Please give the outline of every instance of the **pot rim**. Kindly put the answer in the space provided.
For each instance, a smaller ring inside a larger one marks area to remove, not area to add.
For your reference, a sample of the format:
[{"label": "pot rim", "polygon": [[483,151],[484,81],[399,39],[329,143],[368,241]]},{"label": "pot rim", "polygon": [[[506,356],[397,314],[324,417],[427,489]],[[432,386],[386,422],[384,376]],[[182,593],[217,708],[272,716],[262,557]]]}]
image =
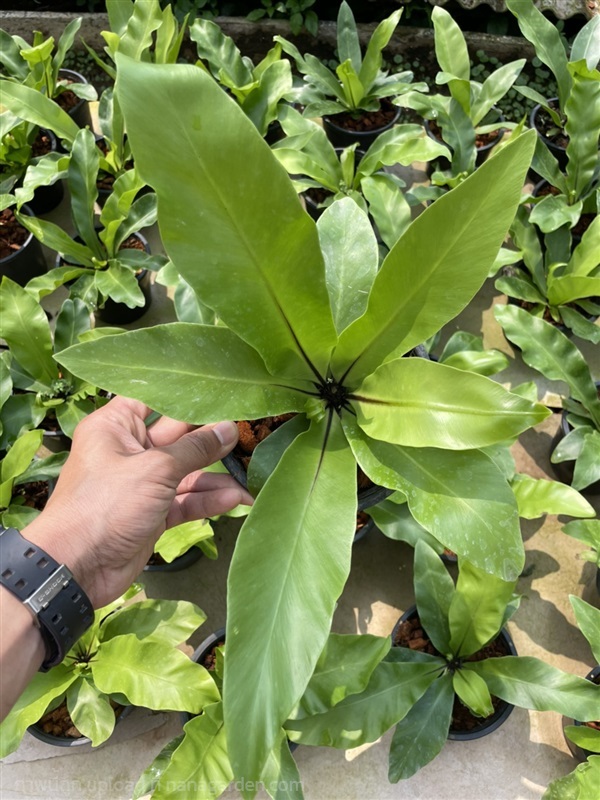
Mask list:
[{"label": "pot rim", "polygon": [[[32,736],[45,743],[53,746],[64,747],[70,747],[86,745],[91,745],[91,739],[84,736],[73,738],[58,736],[44,732],[36,722],[29,726],[27,730]],[[121,713],[115,718],[115,726],[125,717],[129,715],[134,709],[134,705],[123,705]],[[57,706],[66,704],[66,698]],[[111,737],[109,737],[105,743],[109,742]]]},{"label": "pot rim", "polygon": [[[389,102],[396,110],[395,116],[390,122],[385,125],[368,131],[353,131],[337,124],[333,119],[337,116],[343,114],[352,113],[347,111],[342,111],[332,115],[323,115],[322,119],[324,124],[332,127],[337,132],[355,136],[358,140],[365,139],[374,135],[378,135],[392,128],[398,121],[401,115],[401,108],[390,101]],[[368,114],[373,112],[364,112]]]},{"label": "pot rim", "polygon": [[[24,249],[29,246],[34,236],[32,232],[28,230],[28,237],[20,248],[4,258],[0,259],[0,265],[3,266],[8,265],[22,254]],[[20,211],[24,211],[26,215],[30,216],[35,218],[35,214],[28,204],[22,204]]]}]

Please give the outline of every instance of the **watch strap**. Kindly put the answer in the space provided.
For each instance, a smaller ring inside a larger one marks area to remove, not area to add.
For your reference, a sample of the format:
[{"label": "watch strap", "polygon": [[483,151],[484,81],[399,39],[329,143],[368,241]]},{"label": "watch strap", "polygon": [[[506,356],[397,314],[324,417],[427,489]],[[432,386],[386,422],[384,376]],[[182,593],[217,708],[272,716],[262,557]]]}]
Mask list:
[{"label": "watch strap", "polygon": [[16,528],[9,528],[0,532],[0,583],[19,598],[29,609],[39,626],[47,648],[47,657],[42,664],[41,671],[45,672],[62,661],[67,653],[94,620],[94,613],[91,603],[66,566],[60,564],[41,548],[25,539]]}]

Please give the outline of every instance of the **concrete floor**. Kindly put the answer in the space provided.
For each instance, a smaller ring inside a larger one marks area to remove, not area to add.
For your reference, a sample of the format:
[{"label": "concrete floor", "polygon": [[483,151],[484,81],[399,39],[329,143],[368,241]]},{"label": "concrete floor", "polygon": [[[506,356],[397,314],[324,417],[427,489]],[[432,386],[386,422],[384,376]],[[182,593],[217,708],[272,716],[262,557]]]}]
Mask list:
[{"label": "concrete floor", "polygon": [[[575,765],[563,739],[560,714],[515,710],[504,725],[493,734],[469,743],[448,742],[439,757],[410,780],[393,786],[387,781],[387,758],[391,732],[375,743],[346,752],[320,748],[301,747],[295,752],[307,800],[509,800],[537,800],[550,781],[571,771]],[[3,761],[0,776],[1,800],[128,800],[139,775],[162,747],[182,729],[179,714],[152,714],[139,708],[121,723],[111,741],[94,751],[90,747],[52,748],[27,735],[18,751]],[[584,676],[594,664],[589,647],[576,627],[567,595],[574,594],[598,606],[600,601],[594,587],[594,566],[577,558],[586,547],[561,533],[561,523],[555,516],[522,524],[528,564],[516,590],[525,595],[520,610],[508,626],[520,655],[535,655],[562,669]],[[344,633],[358,632],[388,635],[400,614],[413,603],[412,580],[412,552],[407,545],[386,539],[377,529],[355,546],[351,574],[335,614],[333,630]],[[202,558],[185,572],[142,575],[148,596],[193,600],[208,614],[208,620],[192,640],[192,646],[225,623],[226,573],[241,522],[227,519],[214,525],[219,554],[217,562]],[[490,280],[467,310],[444,331],[446,337],[459,328],[483,333],[486,346],[494,346],[514,356],[492,314],[492,303],[506,300],[496,296]],[[518,469],[536,477],[552,476],[549,460],[549,444],[560,420],[557,412],[538,427],[526,433],[514,448]],[[165,287],[155,286],[153,307],[139,324],[147,325],[176,318]],[[509,369],[496,378],[509,387],[535,376],[516,355]],[[549,384],[536,375],[541,399],[557,407],[564,385]],[[596,378],[600,378],[600,348],[582,345]],[[67,201],[52,217],[61,218],[69,208]],[[160,244],[156,230],[148,235],[152,245]],[[232,787],[223,796],[237,799],[240,795]],[[589,499],[600,512],[600,495]],[[47,302],[55,306],[61,293]]]}]

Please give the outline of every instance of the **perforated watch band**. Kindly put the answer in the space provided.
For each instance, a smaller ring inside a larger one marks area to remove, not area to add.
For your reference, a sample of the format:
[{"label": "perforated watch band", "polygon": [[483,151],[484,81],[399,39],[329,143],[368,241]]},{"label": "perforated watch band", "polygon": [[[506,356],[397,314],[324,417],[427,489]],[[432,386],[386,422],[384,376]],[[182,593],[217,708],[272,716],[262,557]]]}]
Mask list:
[{"label": "perforated watch band", "polygon": [[47,656],[39,670],[44,672],[60,663],[71,648],[93,622],[94,612],[91,603],[66,566],[60,564],[41,548],[25,539],[16,528],[0,529],[0,582],[26,605],[39,626],[47,648]]}]

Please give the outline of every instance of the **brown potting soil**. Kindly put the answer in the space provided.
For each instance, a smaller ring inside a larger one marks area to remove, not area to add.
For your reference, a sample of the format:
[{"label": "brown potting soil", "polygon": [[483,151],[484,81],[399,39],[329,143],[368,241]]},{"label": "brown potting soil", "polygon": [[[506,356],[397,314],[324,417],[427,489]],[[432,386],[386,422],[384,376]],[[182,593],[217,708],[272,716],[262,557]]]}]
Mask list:
[{"label": "brown potting soil", "polygon": [[363,511],[359,511],[357,514],[356,529],[357,534],[369,521],[370,517]]},{"label": "brown potting soil", "polygon": [[52,151],[52,140],[49,134],[45,131],[40,130],[37,135],[32,144],[32,157],[39,157],[47,154]]},{"label": "brown potting soil", "polygon": [[26,483],[16,487],[13,492],[13,496],[23,497],[25,506],[36,509],[40,511],[44,508],[47,502],[49,493],[49,486],[47,481],[37,481]]},{"label": "brown potting soil", "polygon": [[11,209],[7,208],[0,212],[0,259],[5,258],[12,255],[19,250],[25,243],[30,235],[29,231],[21,225],[14,215]]},{"label": "brown potting soil", "polygon": [[338,126],[347,130],[362,132],[369,132],[384,127],[393,121],[397,113],[397,107],[388,100],[383,99],[379,110],[372,112],[359,112],[357,115],[350,112],[344,112],[329,116],[329,120]]},{"label": "brown potting soil", "polygon": [[80,99],[72,90],[66,89],[57,96],[55,100],[64,111],[68,113],[77,106],[80,101]]},{"label": "brown potting soil", "polygon": [[[399,625],[394,637],[393,646],[400,646],[438,656],[442,656],[432,643],[421,625],[419,618],[417,614]],[[473,715],[469,709],[455,696],[450,731],[469,731],[473,730],[481,725],[482,719]],[[489,658],[510,655],[502,639],[498,638],[464,660],[472,662]],[[500,702],[498,698],[492,697],[492,704],[495,710]]]}]

